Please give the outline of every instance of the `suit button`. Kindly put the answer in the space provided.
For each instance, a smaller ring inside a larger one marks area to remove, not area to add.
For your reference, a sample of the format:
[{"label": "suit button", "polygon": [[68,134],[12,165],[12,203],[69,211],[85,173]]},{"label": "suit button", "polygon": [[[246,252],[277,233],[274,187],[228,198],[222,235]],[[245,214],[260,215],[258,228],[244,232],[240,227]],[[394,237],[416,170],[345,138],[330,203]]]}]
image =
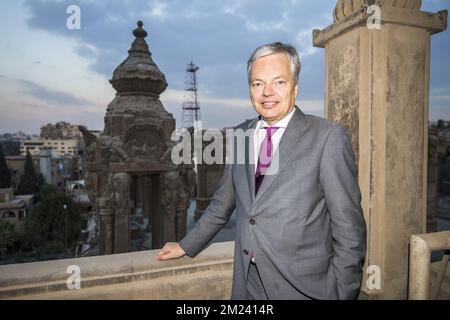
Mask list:
[{"label": "suit button", "polygon": [[246,250],[243,250],[243,252],[246,256],[247,255],[249,254],[248,250],[244,249]]},{"label": "suit button", "polygon": [[249,223],[252,225],[255,225],[256,221],[254,219],[250,219]]}]

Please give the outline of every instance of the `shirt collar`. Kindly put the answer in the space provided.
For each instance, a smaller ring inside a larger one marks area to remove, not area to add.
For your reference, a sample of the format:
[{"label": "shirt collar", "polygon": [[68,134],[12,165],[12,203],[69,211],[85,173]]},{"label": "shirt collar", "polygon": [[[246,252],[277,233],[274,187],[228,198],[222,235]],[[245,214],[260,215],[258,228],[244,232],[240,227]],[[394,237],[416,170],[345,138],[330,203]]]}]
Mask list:
[{"label": "shirt collar", "polygon": [[271,125],[269,125],[260,115],[259,128],[260,129],[267,127],[273,127],[275,126],[281,128],[286,128],[295,111],[296,107],[294,105],[294,107],[289,114],[288,114],[283,118],[277,122]]}]

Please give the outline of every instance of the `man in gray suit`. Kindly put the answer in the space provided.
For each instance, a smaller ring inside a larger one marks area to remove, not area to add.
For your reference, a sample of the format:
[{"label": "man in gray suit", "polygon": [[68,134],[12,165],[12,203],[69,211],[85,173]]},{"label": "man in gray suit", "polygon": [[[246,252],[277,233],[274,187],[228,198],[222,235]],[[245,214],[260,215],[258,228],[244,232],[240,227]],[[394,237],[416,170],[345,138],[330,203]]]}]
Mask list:
[{"label": "man in gray suit", "polygon": [[232,212],[236,209],[237,221],[232,299],[354,299],[358,296],[362,275],[362,267],[366,245],[366,228],[360,203],[361,199],[354,156],[349,139],[344,129],[339,125],[314,116],[305,115],[295,104],[298,88],[300,63],[295,47],[277,42],[260,47],[254,51],[248,63],[248,76],[252,104],[259,117],[239,125],[237,129],[254,130],[250,143],[246,144],[246,156],[250,155],[245,164],[227,164],[210,204],[191,232],[178,243],[167,243],[159,253],[158,260],[166,260],[185,256],[194,257],[205,248],[216,234],[228,221]]}]

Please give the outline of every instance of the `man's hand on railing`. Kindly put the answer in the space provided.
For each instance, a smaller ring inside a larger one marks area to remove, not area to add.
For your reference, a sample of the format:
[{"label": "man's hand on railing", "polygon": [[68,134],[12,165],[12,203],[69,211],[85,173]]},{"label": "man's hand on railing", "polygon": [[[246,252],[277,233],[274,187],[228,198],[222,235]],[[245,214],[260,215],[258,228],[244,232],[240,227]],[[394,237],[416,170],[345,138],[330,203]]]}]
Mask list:
[{"label": "man's hand on railing", "polygon": [[165,261],[167,260],[180,258],[187,254],[185,252],[178,243],[174,243],[170,242],[166,243],[159,253],[158,252],[157,260],[161,261]]}]

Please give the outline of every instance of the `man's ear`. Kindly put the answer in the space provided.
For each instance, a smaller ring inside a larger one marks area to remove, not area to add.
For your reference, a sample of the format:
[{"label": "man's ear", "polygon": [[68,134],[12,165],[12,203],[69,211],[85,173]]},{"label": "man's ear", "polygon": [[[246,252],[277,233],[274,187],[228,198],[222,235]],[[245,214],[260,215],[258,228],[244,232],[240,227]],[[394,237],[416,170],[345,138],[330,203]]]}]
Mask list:
[{"label": "man's ear", "polygon": [[297,98],[298,94],[298,85],[299,84],[295,85],[295,98]]}]

